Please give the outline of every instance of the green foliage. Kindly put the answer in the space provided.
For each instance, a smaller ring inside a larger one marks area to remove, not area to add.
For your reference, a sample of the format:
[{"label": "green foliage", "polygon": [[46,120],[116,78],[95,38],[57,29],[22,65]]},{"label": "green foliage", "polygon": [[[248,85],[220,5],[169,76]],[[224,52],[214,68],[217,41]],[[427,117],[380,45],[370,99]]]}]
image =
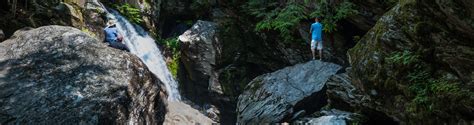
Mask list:
[{"label": "green foliage", "polygon": [[280,10],[274,10],[278,12],[266,14],[264,20],[258,23],[257,24],[255,29],[258,31],[267,30],[276,30],[280,32],[284,39],[284,41],[291,41],[295,39],[292,36],[292,34],[300,20],[307,18],[307,17],[304,13],[304,9],[301,5],[293,3]]},{"label": "green foliage", "polygon": [[353,36],[353,41],[357,42],[362,39],[361,38],[360,36],[359,36]]},{"label": "green foliage", "polygon": [[460,84],[450,80],[446,77],[437,78],[433,78],[424,71],[415,71],[410,74],[420,74],[415,81],[411,81],[409,88],[411,92],[415,93],[414,97],[410,103],[407,111],[416,117],[421,119],[429,117],[433,115],[439,115],[439,113],[447,113],[452,112],[457,109],[466,104],[472,103],[473,93],[460,87]]},{"label": "green foliage", "polygon": [[113,7],[116,9],[131,22],[133,23],[140,24],[143,22],[142,15],[142,11],[141,13],[140,9],[134,7],[129,4],[124,4],[120,5],[116,4],[112,4],[112,8]]},{"label": "green foliage", "polygon": [[173,53],[172,61],[170,63],[169,62],[167,66],[173,76],[176,78],[178,74],[179,62],[180,56],[180,52],[176,52],[178,53]]},{"label": "green foliage", "polygon": [[159,37],[157,41],[158,43],[159,44],[167,48],[171,49],[172,52],[175,53],[179,52],[179,43],[178,38],[173,38],[161,39]]},{"label": "green foliage", "polygon": [[180,55],[179,46],[179,42],[177,38],[172,38],[164,39],[158,38],[157,41],[159,45],[161,45],[166,48],[171,50],[172,54],[172,58],[171,62],[169,62],[167,66],[171,73],[174,77],[178,77],[177,76],[179,65],[179,61]]},{"label": "green foliage", "polygon": [[351,15],[359,13],[357,12],[359,11],[355,10],[355,5],[349,1],[345,1],[335,5],[329,3],[329,0],[319,0],[321,1],[317,4],[319,5],[316,10],[312,13],[309,15],[312,17],[324,17],[321,21],[324,26],[324,31],[329,33],[332,32],[337,31],[337,22]]},{"label": "green foliage", "polygon": [[387,61],[391,63],[394,63],[406,65],[414,63],[420,61],[420,59],[419,61],[420,56],[412,53],[413,52],[407,51],[403,51],[405,52],[396,52],[392,54],[391,55],[388,59],[387,57]]},{"label": "green foliage", "polygon": [[411,114],[414,118],[423,119],[429,118],[436,115],[451,113],[458,109],[464,105],[472,105],[474,93],[462,88],[461,89],[461,84],[453,80],[450,80],[449,77],[444,76],[438,78],[434,77],[432,72],[421,59],[421,55],[407,51],[397,52],[393,53],[386,59],[388,63],[409,69],[405,72],[408,74],[403,77],[410,83],[408,84],[409,92],[413,95],[408,95],[411,99],[407,108],[406,111]]},{"label": "green foliage", "polygon": [[[253,15],[262,20],[257,23],[255,29],[257,31],[275,30],[279,32],[281,37],[286,42],[295,40],[294,35],[296,33],[298,24],[302,21],[308,19],[313,20],[312,18],[317,16],[320,17],[326,17],[321,20],[324,26],[324,31],[329,33],[335,31],[337,26],[337,22],[353,14],[355,14],[358,12],[353,8],[355,7],[352,3],[347,0],[342,2],[333,4],[329,4],[328,0],[304,0],[304,2],[288,2],[284,5],[281,5],[277,2],[268,0],[249,0],[243,7],[249,14]],[[317,8],[313,11],[307,11],[312,8]],[[315,5],[317,6],[310,6]]]}]

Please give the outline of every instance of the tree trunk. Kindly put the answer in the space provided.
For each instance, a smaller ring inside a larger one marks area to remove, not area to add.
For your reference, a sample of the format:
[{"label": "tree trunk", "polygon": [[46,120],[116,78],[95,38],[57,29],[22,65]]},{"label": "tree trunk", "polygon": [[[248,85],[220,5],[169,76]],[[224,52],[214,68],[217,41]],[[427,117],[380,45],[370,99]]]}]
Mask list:
[{"label": "tree trunk", "polygon": [[16,17],[17,1],[18,0],[13,0],[11,6],[11,10],[13,14],[13,17]]}]

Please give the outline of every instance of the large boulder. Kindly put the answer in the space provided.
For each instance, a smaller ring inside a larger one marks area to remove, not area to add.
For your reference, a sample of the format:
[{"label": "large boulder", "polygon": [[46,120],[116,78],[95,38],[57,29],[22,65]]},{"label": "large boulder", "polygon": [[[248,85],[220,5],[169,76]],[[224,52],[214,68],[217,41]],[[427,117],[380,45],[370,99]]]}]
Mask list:
[{"label": "large boulder", "polygon": [[35,29],[27,29],[18,31],[9,39],[0,44],[0,124],[131,124],[163,124],[166,109],[165,101],[167,97],[161,83],[135,55],[111,48],[75,28],[59,26],[46,26]]},{"label": "large boulder", "polygon": [[[358,88],[352,84],[352,80],[353,80],[347,72],[351,72],[351,68],[347,68],[345,73],[336,74],[330,77],[326,84],[327,89],[326,93],[328,98],[328,106],[345,111],[355,112],[359,113],[354,117],[343,117],[348,121],[353,123],[368,124],[383,124],[392,125],[398,124],[395,118],[388,116],[382,112],[376,110],[378,108],[375,102],[368,94],[364,93]],[[328,111],[322,111],[322,114],[329,116],[339,116],[340,113],[330,114],[324,113]],[[345,112],[341,114],[346,114]]]},{"label": "large boulder", "polygon": [[194,101],[201,104],[205,100],[204,102],[209,102],[209,94],[213,92],[218,93],[222,93],[221,88],[217,80],[217,74],[215,70],[216,60],[220,54],[221,48],[216,33],[216,24],[212,22],[203,21],[199,21],[191,27],[192,28],[187,31],[179,37],[180,44],[181,48],[181,61],[183,64],[184,72],[179,76],[181,83],[181,91],[185,96]]},{"label": "large boulder", "polygon": [[[180,59],[181,63],[178,77],[180,82],[180,89],[184,96],[200,106],[208,110],[206,114],[215,121],[224,124],[233,124],[235,121],[235,116],[234,112],[235,106],[225,94],[221,83],[218,78],[222,71],[218,70],[218,65],[222,52],[222,48],[217,30],[217,24],[213,22],[203,21],[198,20],[192,27],[179,37],[181,51],[181,55]],[[215,108],[208,108],[210,107],[217,107]]]},{"label": "large boulder", "polygon": [[474,1],[468,0],[453,1],[449,0],[410,0],[408,1],[401,1],[381,18],[377,23],[359,42],[355,47],[348,52],[351,64],[353,68],[352,75],[354,85],[364,92],[370,95],[377,110],[383,112],[404,124],[461,124],[472,123],[474,116],[474,43],[474,26],[472,20],[474,16]]},{"label": "large boulder", "polygon": [[326,94],[327,93],[330,105],[338,108],[341,109],[349,111],[353,111],[354,107],[362,106],[371,107],[369,102],[372,101],[370,97],[362,92],[352,84],[352,78],[346,73],[342,73],[334,75],[328,80],[326,84],[327,88]]},{"label": "large boulder", "polygon": [[248,85],[243,93],[238,97],[237,111],[238,115],[237,122],[242,124],[273,123],[289,121],[298,116],[311,113],[318,110],[327,103],[325,92],[325,83],[329,78],[341,69],[341,66],[335,64],[318,61],[311,61],[311,62],[300,64],[282,69],[275,72],[262,75],[256,78]]}]

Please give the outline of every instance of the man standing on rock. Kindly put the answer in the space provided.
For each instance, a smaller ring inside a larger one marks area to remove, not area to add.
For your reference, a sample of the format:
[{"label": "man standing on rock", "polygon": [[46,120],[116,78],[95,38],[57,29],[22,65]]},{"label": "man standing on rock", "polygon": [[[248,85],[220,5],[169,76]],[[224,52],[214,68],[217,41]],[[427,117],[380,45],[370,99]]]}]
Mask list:
[{"label": "man standing on rock", "polygon": [[104,30],[105,34],[105,40],[108,44],[109,42],[109,46],[115,48],[122,50],[124,50],[128,52],[130,52],[129,48],[124,44],[120,42],[124,41],[123,40],[123,36],[119,33],[117,28],[116,27],[115,20],[112,19],[108,21],[107,26]]},{"label": "man standing on rock", "polygon": [[320,22],[320,18],[318,17],[315,18],[315,23],[312,24],[310,29],[310,33],[312,36],[311,43],[312,59],[315,60],[315,50],[318,49],[319,51],[319,57],[321,61],[322,59],[322,50],[323,46],[322,42],[322,32],[323,26]]}]

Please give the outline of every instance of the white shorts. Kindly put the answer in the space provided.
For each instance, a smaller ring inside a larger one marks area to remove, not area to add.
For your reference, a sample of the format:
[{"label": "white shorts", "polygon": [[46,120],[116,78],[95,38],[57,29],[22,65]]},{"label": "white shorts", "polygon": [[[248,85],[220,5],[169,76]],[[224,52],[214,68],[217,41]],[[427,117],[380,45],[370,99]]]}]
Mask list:
[{"label": "white shorts", "polygon": [[313,49],[313,50],[317,48],[318,50],[322,50],[323,46],[323,41],[319,41],[313,40],[311,42],[311,49]]}]

